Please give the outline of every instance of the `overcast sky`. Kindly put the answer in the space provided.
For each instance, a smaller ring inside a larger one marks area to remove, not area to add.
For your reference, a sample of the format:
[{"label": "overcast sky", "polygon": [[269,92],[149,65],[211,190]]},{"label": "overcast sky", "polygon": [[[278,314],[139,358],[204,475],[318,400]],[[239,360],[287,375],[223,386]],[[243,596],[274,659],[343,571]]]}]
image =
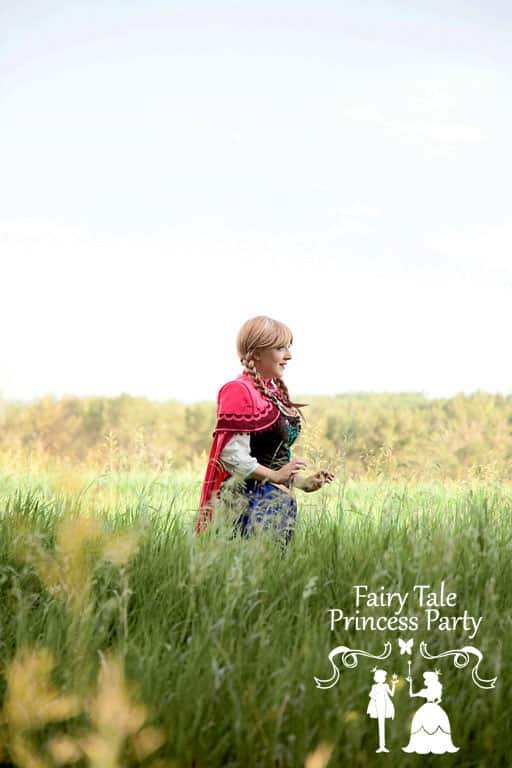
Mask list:
[{"label": "overcast sky", "polygon": [[264,313],[288,323],[294,333],[293,358],[285,376],[292,395],[355,391],[418,391],[434,397],[478,390],[512,393],[509,355],[512,299],[511,140],[512,6],[507,2],[327,1],[218,2],[3,0],[0,4],[0,262],[2,267],[0,397],[27,400],[47,394],[117,395],[123,392],[158,399],[213,400],[220,385],[241,371],[235,348],[237,330],[248,317]]}]

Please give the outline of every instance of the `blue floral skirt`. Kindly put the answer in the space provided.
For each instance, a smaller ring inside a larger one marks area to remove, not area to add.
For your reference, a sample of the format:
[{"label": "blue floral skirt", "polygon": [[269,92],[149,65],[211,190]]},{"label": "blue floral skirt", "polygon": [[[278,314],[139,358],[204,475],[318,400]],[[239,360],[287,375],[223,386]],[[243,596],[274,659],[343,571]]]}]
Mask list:
[{"label": "blue floral skirt", "polygon": [[262,482],[251,479],[247,479],[240,487],[240,491],[247,501],[243,506],[243,511],[235,520],[234,524],[235,532],[239,532],[244,538],[249,539],[259,528],[273,531],[281,544],[286,546],[290,541],[294,532],[297,514],[297,503],[294,492],[289,493],[278,487],[268,482]]}]

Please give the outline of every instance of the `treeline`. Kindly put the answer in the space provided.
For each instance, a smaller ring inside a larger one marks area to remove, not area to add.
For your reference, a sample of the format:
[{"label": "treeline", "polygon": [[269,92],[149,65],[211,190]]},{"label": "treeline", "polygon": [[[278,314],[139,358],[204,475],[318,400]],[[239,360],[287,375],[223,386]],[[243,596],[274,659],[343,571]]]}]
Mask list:
[{"label": "treeline", "polygon": [[[310,403],[303,411],[306,421],[293,453],[307,457],[311,466],[329,465],[339,476],[354,477],[383,476],[400,479],[471,479],[508,480],[512,475],[512,396],[476,392],[445,399],[428,399],[420,394],[346,394],[333,397],[294,395],[297,401]],[[25,466],[38,467],[55,463],[107,471],[123,471],[138,468],[204,470],[215,422],[215,404],[211,402],[185,404],[178,401],[156,402],[124,394],[116,398],[88,397],[42,398],[30,403],[0,402],[0,460],[4,468]]]}]

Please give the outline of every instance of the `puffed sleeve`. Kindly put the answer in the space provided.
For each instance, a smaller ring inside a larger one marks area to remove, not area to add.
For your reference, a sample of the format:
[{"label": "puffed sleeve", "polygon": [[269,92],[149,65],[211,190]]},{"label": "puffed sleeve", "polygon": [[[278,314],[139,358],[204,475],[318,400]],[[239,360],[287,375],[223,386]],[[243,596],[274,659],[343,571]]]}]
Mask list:
[{"label": "puffed sleeve", "polygon": [[250,433],[235,433],[224,447],[220,455],[220,459],[228,471],[246,477],[250,475],[255,470],[258,463],[257,459],[250,454]]}]

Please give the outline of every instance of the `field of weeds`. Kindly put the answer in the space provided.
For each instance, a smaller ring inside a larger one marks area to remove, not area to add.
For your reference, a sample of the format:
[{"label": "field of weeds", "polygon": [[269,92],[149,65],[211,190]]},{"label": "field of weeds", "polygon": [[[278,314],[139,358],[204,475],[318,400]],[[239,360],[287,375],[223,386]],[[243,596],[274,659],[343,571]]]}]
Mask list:
[{"label": "field of weeds", "polygon": [[[399,676],[394,701],[396,716],[386,722],[386,744],[394,765],[493,766],[511,765],[511,675],[512,493],[507,484],[467,482],[405,485],[391,482],[335,482],[314,494],[299,494],[299,518],[294,538],[284,554],[264,530],[249,541],[232,537],[228,509],[220,510],[215,524],[198,537],[193,531],[201,478],[190,474],[140,473],[94,477],[66,474],[3,475],[0,487],[0,659],[0,741],[3,764],[33,768],[68,765],[110,768],[133,765],[206,767],[225,766],[373,766],[384,759],[377,753],[377,722],[366,714],[375,665]],[[444,756],[405,754],[412,716],[424,700],[408,696],[408,661],[415,691],[421,689],[423,672],[438,669],[457,753]],[[328,655],[337,645],[381,656],[388,642],[391,651],[385,662],[362,656],[341,669],[337,684],[318,689],[314,678],[328,679],[333,671]],[[470,645],[482,653],[476,679],[497,679],[494,687],[480,688],[472,677],[473,659],[463,668],[452,656],[429,662],[419,654],[421,641],[433,655]],[[440,584],[456,596],[456,605],[439,607],[439,617],[427,629],[425,605],[419,607],[415,585],[429,585],[439,599]],[[365,585],[369,593],[409,595],[401,626],[391,620],[397,607],[355,603],[355,585]],[[482,618],[472,639],[469,617]],[[398,641],[413,641],[410,655]],[[440,623],[459,617],[453,629]]]}]

